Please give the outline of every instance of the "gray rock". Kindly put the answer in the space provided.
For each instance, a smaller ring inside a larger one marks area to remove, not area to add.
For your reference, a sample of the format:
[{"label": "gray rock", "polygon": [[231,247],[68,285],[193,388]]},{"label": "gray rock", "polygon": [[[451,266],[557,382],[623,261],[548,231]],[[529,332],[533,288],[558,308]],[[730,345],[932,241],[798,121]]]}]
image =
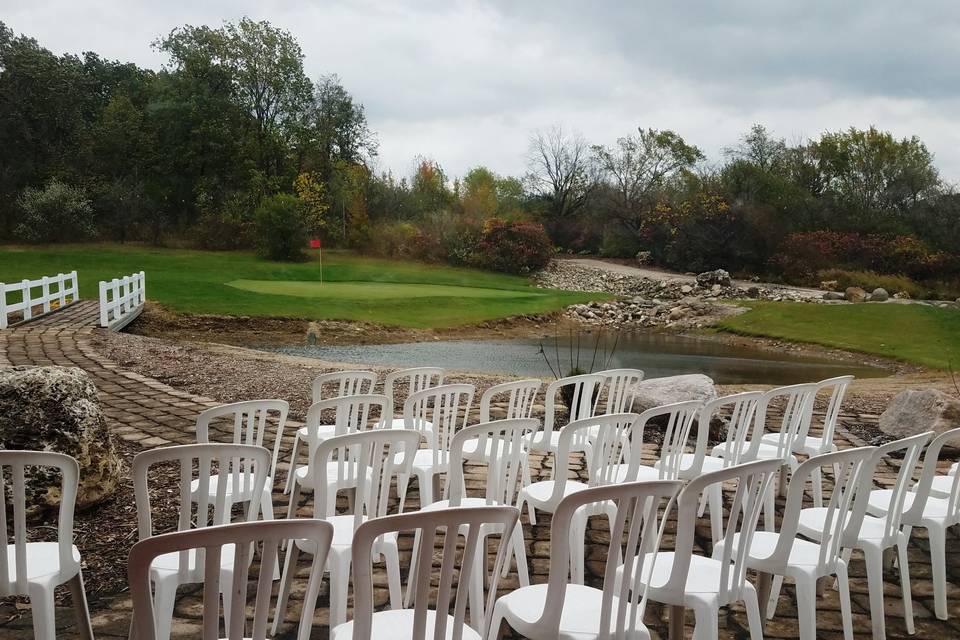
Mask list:
[{"label": "gray rock", "polygon": [[828,291],[823,294],[822,299],[832,301],[844,300],[845,298],[844,294],[838,292],[832,291]]},{"label": "gray rock", "polygon": [[871,293],[870,297],[870,301],[875,302],[883,302],[889,299],[889,294],[885,289],[878,287]]},{"label": "gray rock", "polygon": [[905,291],[899,291],[893,294],[893,299],[906,300],[912,299],[909,293]]},{"label": "gray rock", "polygon": [[960,425],[960,399],[935,389],[908,389],[895,396],[879,419],[879,429],[885,433],[898,438],[905,437],[932,430],[938,434]]},{"label": "gray rock", "polygon": [[[0,449],[53,451],[70,455],[77,459],[80,469],[80,481],[76,508],[81,509],[109,497],[117,487],[122,473],[122,462],[100,407],[95,386],[87,374],[79,368],[51,367],[15,367],[0,369]],[[35,473],[28,485],[28,503],[53,506],[59,501],[59,479]]]},{"label": "gray rock", "polygon": [[306,341],[308,345],[314,345],[318,344],[321,330],[317,322],[310,322],[307,329],[306,336]]},{"label": "gray rock", "polygon": [[701,273],[696,276],[697,284],[703,287],[710,287],[714,285],[719,285],[723,287],[727,287],[731,286],[731,278],[729,273],[723,269],[717,269],[715,270]]},{"label": "gray rock", "polygon": [[693,400],[707,401],[717,397],[716,390],[712,379],[702,374],[689,374],[683,375],[648,379],[639,383],[633,405],[633,411],[638,413],[650,408],[672,403]]},{"label": "gray rock", "polygon": [[844,295],[845,299],[851,302],[864,302],[867,296],[866,292],[860,287],[848,287],[845,291]]},{"label": "gray rock", "polygon": [[692,292],[693,291],[693,287],[689,285],[682,285],[680,289],[681,293],[684,294],[688,294]]}]

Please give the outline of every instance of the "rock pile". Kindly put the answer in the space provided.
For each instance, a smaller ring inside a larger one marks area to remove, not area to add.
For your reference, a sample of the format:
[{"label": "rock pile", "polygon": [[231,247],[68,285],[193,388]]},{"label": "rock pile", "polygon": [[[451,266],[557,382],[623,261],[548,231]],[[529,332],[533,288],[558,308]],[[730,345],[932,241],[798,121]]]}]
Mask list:
[{"label": "rock pile", "polygon": [[629,329],[657,327],[677,328],[702,327],[710,324],[718,318],[736,314],[747,310],[742,307],[706,300],[693,296],[688,296],[675,300],[647,299],[640,297],[608,302],[595,301],[587,304],[578,304],[567,308],[565,315],[586,324],[599,325]]}]

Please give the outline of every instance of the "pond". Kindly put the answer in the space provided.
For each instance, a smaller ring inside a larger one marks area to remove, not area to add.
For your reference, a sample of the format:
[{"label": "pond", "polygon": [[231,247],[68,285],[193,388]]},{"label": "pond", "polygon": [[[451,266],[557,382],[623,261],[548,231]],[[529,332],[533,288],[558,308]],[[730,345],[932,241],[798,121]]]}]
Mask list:
[{"label": "pond", "polygon": [[[838,375],[853,374],[859,377],[882,377],[890,374],[882,368],[728,344],[718,341],[659,333],[632,333],[621,335],[612,356],[614,337],[608,336],[603,340],[594,361],[595,336],[584,335],[580,340],[579,365],[585,370],[594,369],[629,367],[643,369],[647,378],[693,373],[704,373],[720,384],[790,384],[815,381]],[[493,340],[457,340],[375,345],[271,347],[265,350],[338,362],[406,367],[437,366],[455,370],[545,378],[552,377],[540,349],[541,340],[534,338]],[[576,338],[572,350],[570,338],[563,335],[556,345],[553,337],[542,340],[543,346],[556,369],[557,351],[565,373],[577,359]],[[604,358],[604,346],[610,358]]]}]

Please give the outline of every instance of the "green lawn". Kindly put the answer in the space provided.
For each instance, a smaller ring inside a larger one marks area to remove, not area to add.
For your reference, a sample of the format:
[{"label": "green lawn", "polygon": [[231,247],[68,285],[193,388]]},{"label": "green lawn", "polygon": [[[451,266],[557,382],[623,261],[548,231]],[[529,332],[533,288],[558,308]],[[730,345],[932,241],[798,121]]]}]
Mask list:
[{"label": "green lawn", "polygon": [[98,281],[145,270],[148,298],[179,312],[355,320],[409,327],[444,327],[462,325],[513,315],[547,312],[605,295],[538,289],[523,278],[488,272],[427,264],[369,258],[338,251],[325,251],[322,286],[317,262],[291,264],[266,261],[246,252],[211,252],[99,244],[50,247],[0,247],[0,281],[11,282],[74,269],[78,270],[81,298],[96,298]]},{"label": "green lawn", "polygon": [[751,310],[744,314],[719,322],[717,328],[735,333],[814,343],[846,350],[873,354],[941,369],[960,368],[960,310],[940,308],[916,304],[903,305],[897,304],[822,305],[802,303],[757,302],[748,304]]}]

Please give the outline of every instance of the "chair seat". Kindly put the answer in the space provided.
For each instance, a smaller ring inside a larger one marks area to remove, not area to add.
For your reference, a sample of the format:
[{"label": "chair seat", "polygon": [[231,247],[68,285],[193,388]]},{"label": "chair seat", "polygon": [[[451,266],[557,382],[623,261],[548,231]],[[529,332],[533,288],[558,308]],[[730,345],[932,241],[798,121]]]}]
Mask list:
[{"label": "chair seat", "polygon": [[[333,525],[334,530],[331,547],[351,547],[353,542],[355,529],[354,524],[354,515],[350,514],[333,516],[322,519]],[[305,539],[296,540],[297,547],[304,551],[311,553],[315,553],[315,542]],[[378,542],[384,540],[396,540],[397,536],[396,532],[389,532],[382,537],[378,538]],[[365,522],[368,518],[364,516],[360,522]]]},{"label": "chair seat", "polygon": [[[545,435],[541,430],[530,434],[524,437],[524,441],[530,450],[536,452],[556,454],[559,449],[560,431],[552,431]],[[588,438],[593,439],[599,432],[599,426],[589,427],[587,431]],[[571,453],[584,450],[582,446],[577,446],[576,442],[571,442]]]},{"label": "chair seat", "polygon": [[950,495],[953,491],[953,485],[957,478],[953,475],[937,475],[933,477],[931,485],[931,492],[933,496],[939,494],[945,497]]},{"label": "chair seat", "polygon": [[[801,509],[799,517],[799,524],[798,529],[801,534],[819,540],[822,536],[828,511],[826,507],[813,507]],[[863,519],[858,536],[858,540],[874,542],[884,540],[885,536],[886,519],[882,517],[877,517],[867,514]],[[846,517],[849,518],[849,512]]]},{"label": "chair seat", "polygon": [[[335,462],[329,462],[326,469],[328,482],[335,482],[339,488],[347,488],[356,486],[356,478],[340,478],[342,466]],[[301,465],[296,469],[295,473],[298,483],[307,488],[315,488],[315,484],[312,480],[307,478],[309,470],[308,465]],[[368,479],[372,477],[372,468],[366,467],[366,476]],[[354,468],[350,466],[346,468]]]},{"label": "chair seat", "polygon": [[[60,568],[59,544],[55,542],[28,542],[26,546],[27,566],[27,582],[44,582],[54,580],[61,575],[66,579],[75,575],[80,566],[81,556],[76,546],[71,547],[74,566]],[[15,581],[15,545],[7,544],[7,561],[9,580]],[[12,586],[16,588],[15,582]]]},{"label": "chair seat", "polygon": [[[251,497],[252,485],[254,474],[237,473],[239,474],[228,474],[225,493],[233,502],[242,502],[249,501]],[[218,487],[220,479],[220,474],[210,475],[208,490],[208,499],[215,499],[218,494]],[[200,479],[193,479],[190,486],[191,497],[195,500],[200,488]],[[268,475],[264,486],[267,491],[271,489],[273,485],[272,479]],[[239,491],[236,495],[233,493],[234,485],[233,475],[239,476],[237,486]]]},{"label": "chair seat", "polygon": [[[319,440],[324,440],[336,436],[336,429],[335,425],[320,425],[313,430]],[[309,428],[305,426],[298,429],[296,434],[302,441],[306,441],[309,436]]]},{"label": "chair seat", "polygon": [[[449,453],[441,451],[436,453],[436,458],[434,457],[435,453],[433,449],[419,449],[414,453],[412,465],[414,469],[422,469],[427,470],[432,469],[445,470],[449,463]],[[399,464],[404,454],[402,452],[395,455],[395,463]]]},{"label": "chair seat", "polygon": [[[554,504],[553,495],[555,481],[552,480],[533,483],[522,488],[519,495],[524,498],[536,507],[552,510],[557,506]],[[586,484],[576,481],[566,480],[564,484],[562,497],[581,491],[589,487]]]},{"label": "chair seat", "polygon": [[[821,437],[807,436],[803,438],[795,440],[793,446],[793,451],[810,455],[816,455],[836,451],[836,446],[831,443],[825,444]],[[779,434],[773,433],[765,433],[761,439],[762,443],[776,447],[779,438]]]},{"label": "chair seat", "polygon": [[[949,509],[949,499],[930,495],[925,503],[921,517],[926,520],[945,521],[950,514]],[[893,496],[892,490],[884,489],[871,491],[868,501],[868,511],[877,515],[885,515],[889,510],[889,506]],[[902,511],[907,511],[912,507],[916,494],[912,492],[905,492]],[[940,477],[947,479],[948,475]]]},{"label": "chair seat", "polygon": [[[567,584],[560,616],[559,638],[566,640],[595,638],[599,636],[601,609],[603,591],[589,586],[574,584]],[[504,616],[517,631],[524,635],[529,635],[535,632],[534,626],[542,615],[545,606],[548,584],[537,584],[516,589],[498,599],[496,606],[504,608]],[[650,637],[649,632],[642,622],[637,619],[636,627],[629,632],[626,637],[632,640],[644,640]],[[611,638],[615,629],[616,617],[615,613],[611,617]],[[619,599],[614,596],[612,601],[613,613],[618,609]]]},{"label": "chair seat", "polygon": [[[780,540],[780,535],[775,532],[756,530],[754,534],[748,554],[751,561],[749,566],[755,568],[764,568],[770,565],[764,562],[774,551]],[[821,544],[797,537],[793,541],[787,562],[789,566],[813,568],[820,564]],[[733,537],[734,550],[738,546],[740,533]],[[717,544],[717,549],[722,548],[722,540]],[[785,575],[793,575],[789,571]]]},{"label": "chair seat", "polygon": [[[781,457],[777,446],[761,441],[756,453],[755,460],[764,460],[775,459]],[[728,443],[725,442],[718,445],[713,448],[711,455],[723,458],[727,457]],[[797,462],[795,456],[789,454],[785,457],[792,466],[796,466]],[[744,443],[742,449],[743,452],[749,449],[751,443]],[[741,460],[741,462],[746,462],[746,460]]]},{"label": "chair seat", "polygon": [[[414,621],[415,611],[411,609],[396,609],[372,613],[371,638],[375,640],[407,640],[411,637]],[[331,640],[351,640],[354,636],[354,621],[335,626],[330,636]],[[436,640],[433,633],[436,617],[436,612],[428,609],[425,616],[425,640]],[[464,624],[462,635],[463,640],[483,640],[480,634]],[[448,620],[443,640],[452,640],[454,636],[454,616],[447,615]]]},{"label": "chair seat", "polygon": [[[397,429],[405,429],[405,420],[402,418],[392,418],[385,424],[383,420],[378,424],[378,428]],[[420,422],[421,429],[426,432],[433,432],[434,428],[431,422],[427,421]]]},{"label": "chair seat", "polygon": [[[157,557],[151,564],[151,570],[167,573],[175,573],[179,571],[180,565],[181,552],[171,552]],[[226,544],[221,547],[221,559],[220,564],[221,568],[232,568],[234,560],[235,550],[235,545],[231,544]],[[187,558],[188,571],[198,571],[201,575],[203,571],[203,564],[198,569],[197,562],[196,549],[191,549],[186,552]]]},{"label": "chair seat", "polygon": [[612,465],[613,469],[613,483],[655,480],[660,479],[660,475],[659,468],[657,467],[640,464],[635,471],[636,477],[628,478],[628,473],[630,465],[625,463],[625,464]]},{"label": "chair seat", "polygon": [[[713,596],[721,591],[721,584],[722,564],[719,560],[695,554],[691,556],[689,571],[684,588],[684,597]],[[674,552],[661,552],[656,554],[656,559],[651,572],[649,563],[653,554],[646,554],[641,576],[641,584],[648,584],[654,590],[661,588],[666,585],[670,577],[674,561]],[[623,564],[617,570],[617,576],[622,577],[623,573]],[[634,563],[634,576],[639,566],[639,558]],[[651,591],[651,599],[663,602],[655,597],[655,593]],[[733,576],[728,574],[728,580],[732,580]]]}]

